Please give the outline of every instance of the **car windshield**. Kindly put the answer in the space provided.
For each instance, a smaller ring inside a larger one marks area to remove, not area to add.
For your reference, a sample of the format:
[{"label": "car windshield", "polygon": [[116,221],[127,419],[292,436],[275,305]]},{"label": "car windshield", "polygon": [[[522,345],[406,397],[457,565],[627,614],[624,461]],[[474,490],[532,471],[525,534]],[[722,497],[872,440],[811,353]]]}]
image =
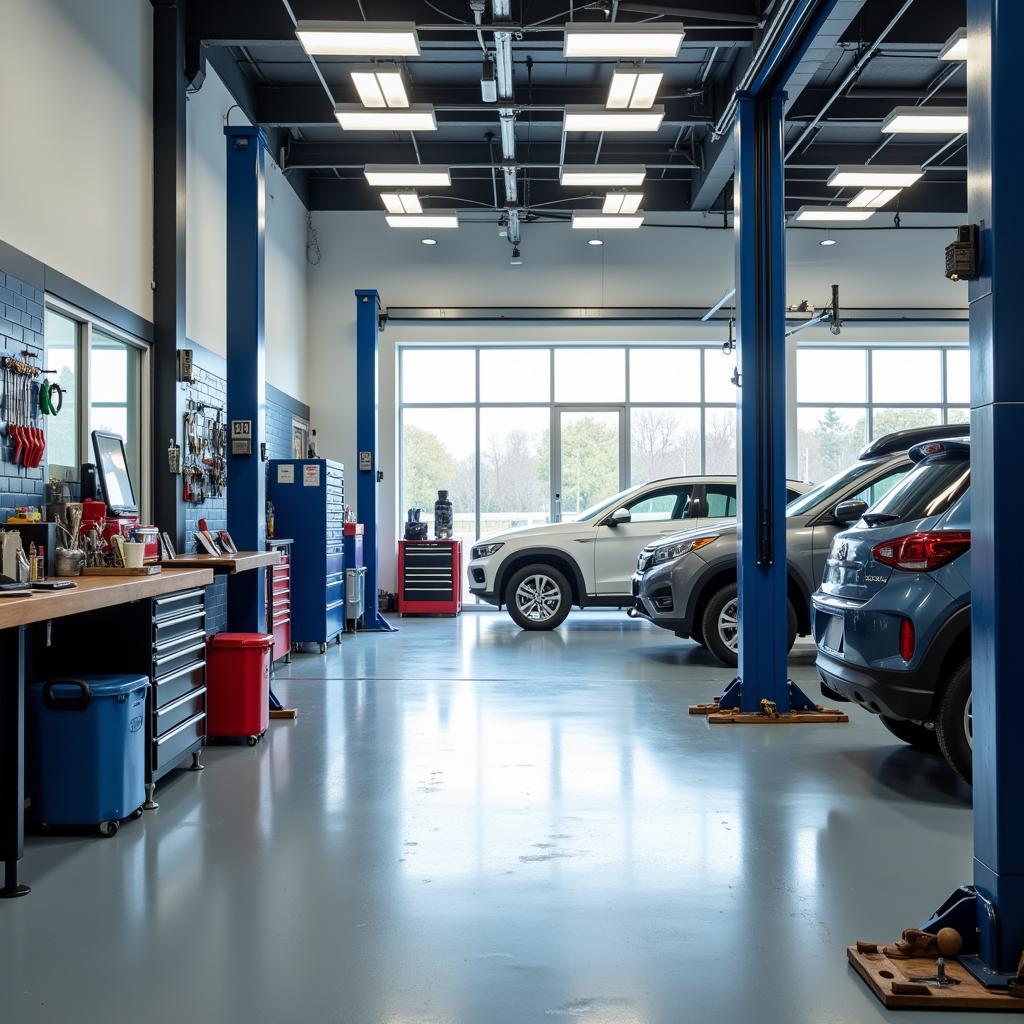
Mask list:
[{"label": "car windshield", "polygon": [[845,490],[848,485],[855,482],[877,467],[878,462],[866,461],[856,463],[814,487],[787,505],[786,513],[787,517],[802,515],[810,511],[831,495]]},{"label": "car windshield", "polygon": [[633,487],[619,492],[612,496],[587,508],[576,516],[574,521],[579,522],[590,521],[604,513],[612,511],[622,505],[627,497],[638,492],[639,488]]},{"label": "car windshield", "polygon": [[966,459],[939,458],[926,461],[918,465],[896,486],[865,513],[865,521],[879,523],[928,518],[945,512],[963,495],[969,485],[970,467]]}]

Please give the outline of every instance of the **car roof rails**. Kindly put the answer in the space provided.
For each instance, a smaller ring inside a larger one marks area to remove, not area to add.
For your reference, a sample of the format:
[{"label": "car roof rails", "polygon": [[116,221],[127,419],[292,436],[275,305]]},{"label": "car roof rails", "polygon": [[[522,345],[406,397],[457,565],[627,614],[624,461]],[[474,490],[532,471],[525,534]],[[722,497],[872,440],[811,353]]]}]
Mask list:
[{"label": "car roof rails", "polygon": [[913,446],[908,453],[911,462],[918,463],[927,459],[935,458],[939,460],[958,460],[970,459],[970,444],[969,439],[950,439],[942,440],[932,439]]},{"label": "car roof rails", "polygon": [[903,452],[920,443],[931,440],[969,437],[970,423],[955,423],[911,428],[892,432],[874,440],[864,447],[857,458],[863,460]]}]

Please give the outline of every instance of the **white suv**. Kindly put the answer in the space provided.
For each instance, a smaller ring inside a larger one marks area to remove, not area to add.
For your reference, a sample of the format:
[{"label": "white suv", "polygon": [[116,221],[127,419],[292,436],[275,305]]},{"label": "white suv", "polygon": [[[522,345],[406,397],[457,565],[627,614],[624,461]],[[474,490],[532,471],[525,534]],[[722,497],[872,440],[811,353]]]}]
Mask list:
[{"label": "white suv", "polygon": [[[471,592],[486,602],[507,608],[512,619],[525,630],[551,630],[561,624],[572,606],[632,606],[631,579],[640,551],[655,538],[737,516],[736,478],[732,476],[687,476],[656,480],[621,492],[580,513],[574,521],[511,530],[479,541],[473,547],[467,573]],[[808,485],[793,481],[787,484],[787,502],[806,490]]]}]

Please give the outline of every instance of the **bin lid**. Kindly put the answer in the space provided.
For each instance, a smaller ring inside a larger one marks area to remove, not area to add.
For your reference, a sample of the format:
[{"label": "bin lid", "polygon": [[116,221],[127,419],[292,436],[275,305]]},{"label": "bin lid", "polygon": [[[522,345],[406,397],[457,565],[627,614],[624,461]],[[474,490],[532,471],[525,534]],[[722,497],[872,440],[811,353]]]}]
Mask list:
[{"label": "bin lid", "polygon": [[[40,696],[47,681],[52,681],[58,684],[65,680],[86,682],[93,697],[110,697],[130,693],[149,686],[149,678],[135,674],[115,675],[75,674],[69,673],[61,676],[57,676],[52,680],[43,680],[32,683],[29,688],[29,695]],[[69,697],[79,693],[79,687],[72,685],[64,686],[56,685],[53,689],[56,697]]]},{"label": "bin lid", "polygon": [[273,644],[273,635],[254,633],[225,633],[212,634],[208,639],[210,646],[217,648],[270,648]]}]

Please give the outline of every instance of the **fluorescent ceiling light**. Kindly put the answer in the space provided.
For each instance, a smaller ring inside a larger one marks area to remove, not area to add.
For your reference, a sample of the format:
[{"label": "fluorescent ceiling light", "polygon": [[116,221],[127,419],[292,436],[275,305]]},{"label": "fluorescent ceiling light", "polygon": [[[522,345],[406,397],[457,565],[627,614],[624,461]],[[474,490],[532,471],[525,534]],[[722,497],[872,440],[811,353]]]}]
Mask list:
[{"label": "fluorescent ceiling light", "polygon": [[634,214],[638,211],[643,198],[643,192],[613,192],[606,195],[602,210],[603,214]]},{"label": "fluorescent ceiling light", "polygon": [[939,55],[939,60],[946,61],[966,61],[968,56],[966,29],[961,28],[948,39]]},{"label": "fluorescent ceiling light", "polygon": [[937,134],[962,134],[968,131],[968,114],[966,108],[950,107],[934,107],[902,106],[894,109],[886,118],[882,126],[882,133]]},{"label": "fluorescent ceiling light", "polygon": [[387,214],[386,219],[389,226],[397,228],[422,228],[453,229],[458,227],[458,217],[456,211],[433,211],[425,214]]},{"label": "fluorescent ceiling light", "polygon": [[564,186],[638,186],[643,183],[647,169],[641,165],[588,165],[562,165],[560,183]]},{"label": "fluorescent ceiling light", "polygon": [[593,246],[602,246],[604,243],[602,239],[598,238],[592,238],[588,240],[588,245]]},{"label": "fluorescent ceiling light", "polygon": [[417,214],[422,213],[422,206],[418,196],[414,191],[404,191],[400,192],[381,192],[381,198],[388,212],[399,214],[403,213],[410,214]]},{"label": "fluorescent ceiling light", "polygon": [[368,109],[358,104],[336,104],[335,115],[342,129],[356,131],[433,131],[438,128],[432,104],[416,104],[404,109]]},{"label": "fluorescent ceiling light", "polygon": [[848,202],[847,206],[851,208],[879,208],[885,205],[899,194],[902,189],[894,188],[889,189],[869,188],[864,188],[855,197]]},{"label": "fluorescent ceiling light", "polygon": [[377,187],[414,187],[421,186],[450,187],[451,183],[449,167],[441,165],[391,165],[367,164],[363,170],[369,185]]},{"label": "fluorescent ceiling light", "polygon": [[353,83],[364,106],[368,108],[409,108],[409,101],[402,75],[397,65],[382,65],[376,68],[351,71]]},{"label": "fluorescent ceiling light", "polygon": [[805,207],[800,208],[793,216],[793,221],[812,222],[845,221],[861,221],[869,219],[875,212],[871,209],[855,209],[847,207]]},{"label": "fluorescent ceiling light", "polygon": [[630,215],[607,215],[585,211],[573,211],[572,220],[572,228],[586,230],[625,229],[637,229],[643,224],[644,214]]},{"label": "fluorescent ceiling light", "polygon": [[872,187],[881,188],[910,186],[920,179],[924,173],[921,168],[913,166],[875,165],[841,165],[834,170],[827,183],[831,187]]},{"label": "fluorescent ceiling light", "polygon": [[565,25],[564,42],[564,57],[676,58],[684,36],[684,27],[681,22],[637,23],[627,25],[611,23],[580,23],[570,22]]},{"label": "fluorescent ceiling light", "polygon": [[421,239],[421,244],[428,246],[433,246],[437,244],[437,240],[429,237]]},{"label": "fluorescent ceiling light", "polygon": [[648,109],[652,107],[663,77],[663,70],[651,67],[616,67],[613,74],[606,105],[608,109]]},{"label": "fluorescent ceiling light", "polygon": [[578,131],[621,132],[645,132],[656,131],[660,126],[665,115],[665,108],[659,104],[647,111],[625,110],[608,110],[598,105],[568,105],[565,109],[563,130],[567,132]]},{"label": "fluorescent ceiling light", "polygon": [[306,52],[311,56],[330,55],[379,57],[384,56],[420,56],[420,49],[415,24],[411,22],[353,22],[331,21],[299,21],[296,25],[296,35]]}]

